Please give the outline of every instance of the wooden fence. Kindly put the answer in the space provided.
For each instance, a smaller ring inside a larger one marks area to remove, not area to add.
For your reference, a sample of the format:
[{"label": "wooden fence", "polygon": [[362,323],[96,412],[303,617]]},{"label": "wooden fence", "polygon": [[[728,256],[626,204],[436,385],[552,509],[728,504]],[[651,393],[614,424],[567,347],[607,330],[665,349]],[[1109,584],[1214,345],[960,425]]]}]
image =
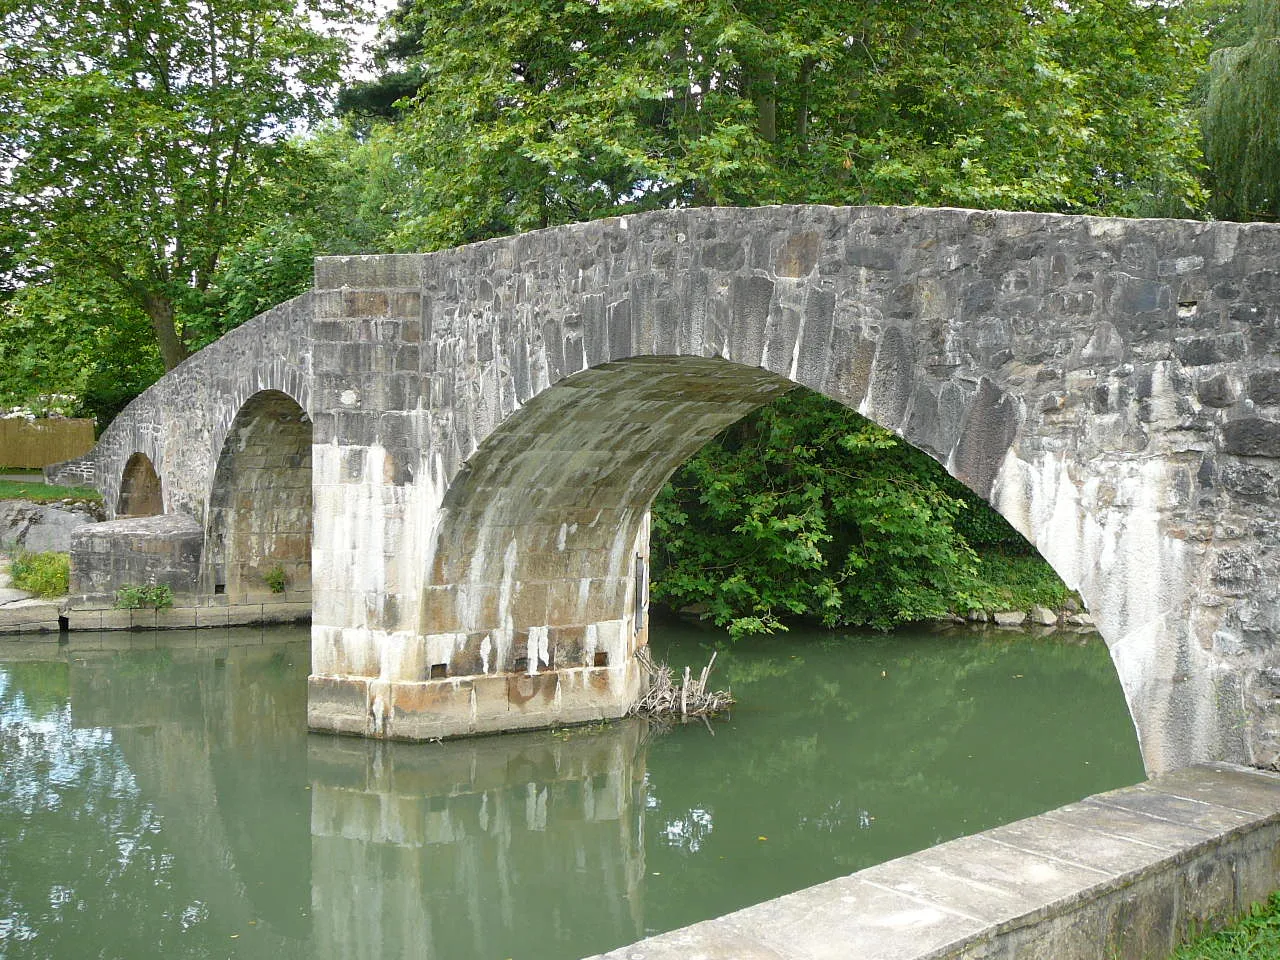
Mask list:
[{"label": "wooden fence", "polygon": [[0,419],[0,467],[37,468],[78,457],[89,451],[94,444],[94,421],[90,419],[41,419],[30,421],[23,418]]}]

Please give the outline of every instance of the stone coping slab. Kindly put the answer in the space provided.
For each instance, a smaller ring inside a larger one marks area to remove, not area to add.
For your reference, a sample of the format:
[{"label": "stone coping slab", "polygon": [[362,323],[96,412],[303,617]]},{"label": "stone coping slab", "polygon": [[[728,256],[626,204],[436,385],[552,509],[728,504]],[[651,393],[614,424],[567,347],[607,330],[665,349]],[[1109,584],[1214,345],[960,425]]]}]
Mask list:
[{"label": "stone coping slab", "polygon": [[940,845],[708,921],[664,933],[591,960],[977,960],[1084,957],[1163,958],[1190,933],[1238,914],[1280,884],[1280,775],[1218,762],[1180,770],[1149,782],[1094,796],[1054,811]]},{"label": "stone coping slab", "polygon": [[52,634],[55,641],[61,628],[60,619],[61,612],[58,604],[31,598],[17,600],[0,605],[0,635]]}]

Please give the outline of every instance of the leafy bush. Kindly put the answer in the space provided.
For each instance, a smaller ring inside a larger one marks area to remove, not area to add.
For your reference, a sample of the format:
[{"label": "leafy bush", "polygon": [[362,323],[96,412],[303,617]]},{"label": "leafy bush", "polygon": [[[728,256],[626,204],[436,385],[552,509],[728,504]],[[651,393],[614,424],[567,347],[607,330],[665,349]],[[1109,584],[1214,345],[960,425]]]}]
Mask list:
[{"label": "leafy bush", "polygon": [[118,609],[138,609],[149,607],[158,610],[172,607],[174,600],[173,590],[167,585],[151,585],[126,585],[116,591],[114,606]]},{"label": "leafy bush", "polygon": [[709,617],[736,637],[783,628],[783,619],[808,615],[830,626],[861,624],[886,629],[896,623],[942,616],[954,607],[978,606],[977,557],[954,525],[967,506],[960,489],[935,462],[857,414],[810,391],[794,391],[745,418],[687,462],[658,496],[654,509],[654,599],[675,606],[706,604]]},{"label": "leafy bush", "polygon": [[751,414],[706,446],[675,474],[653,504],[653,600],[677,608],[695,604],[734,638],[785,628],[787,618],[814,618],[829,626],[864,625],[880,628],[977,609],[1025,609],[1035,602],[1057,607],[1071,594],[1052,570],[1006,521],[929,457],[842,405],[807,390],[795,390]]},{"label": "leafy bush", "polygon": [[285,592],[287,581],[286,573],[281,565],[278,564],[267,570],[263,575],[263,579],[273,594],[281,594]]},{"label": "leafy bush", "polygon": [[1080,602],[1080,597],[1067,587],[1043,558],[1028,544],[1025,551],[984,550],[980,553],[978,576],[983,585],[982,608],[990,610],[1028,610],[1035,604],[1054,610],[1060,609],[1070,598]]},{"label": "leafy bush", "polygon": [[23,551],[11,560],[9,570],[13,586],[41,597],[57,597],[67,595],[69,588],[69,553],[47,552],[32,553]]}]

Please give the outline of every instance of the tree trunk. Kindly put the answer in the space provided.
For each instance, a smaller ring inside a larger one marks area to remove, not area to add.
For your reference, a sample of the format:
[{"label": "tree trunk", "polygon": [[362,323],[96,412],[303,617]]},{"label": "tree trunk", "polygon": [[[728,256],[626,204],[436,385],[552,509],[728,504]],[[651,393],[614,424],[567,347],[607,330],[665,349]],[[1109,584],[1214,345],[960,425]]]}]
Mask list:
[{"label": "tree trunk", "polygon": [[757,110],[758,122],[758,131],[762,139],[770,144],[777,141],[777,120],[776,73],[772,70],[753,71],[749,73],[750,96]]},{"label": "tree trunk", "polygon": [[154,331],[166,372],[173,369],[190,355],[186,345],[177,332],[175,322],[175,311],[171,299],[162,293],[148,291],[143,294],[143,308],[150,320]]},{"label": "tree trunk", "polygon": [[795,132],[798,143],[798,148],[801,153],[807,153],[808,148],[809,98],[810,88],[815,61],[811,58],[805,58],[801,66],[798,81],[799,86],[797,110],[795,124]]}]

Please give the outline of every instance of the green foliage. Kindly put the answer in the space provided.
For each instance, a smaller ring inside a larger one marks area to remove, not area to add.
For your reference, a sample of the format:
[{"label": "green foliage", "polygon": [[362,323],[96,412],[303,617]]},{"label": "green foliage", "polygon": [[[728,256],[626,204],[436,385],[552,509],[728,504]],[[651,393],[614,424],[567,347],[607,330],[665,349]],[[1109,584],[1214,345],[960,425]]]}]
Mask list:
[{"label": "green foliage", "polygon": [[1175,952],[1173,960],[1260,960],[1280,956],[1280,892],[1272,894],[1266,904],[1255,904],[1248,915],[1229,927],[1180,948]]},{"label": "green foliage", "polygon": [[971,497],[934,462],[850,410],[809,391],[796,390],[756,411],[687,462],[658,496],[653,513],[654,600],[671,606],[706,605],[709,617],[737,637],[782,628],[785,618],[813,616],[829,626],[863,624],[882,628],[983,605],[977,556],[956,530],[957,519],[971,509]]},{"label": "green foliage", "polygon": [[9,573],[14,587],[44,598],[66,596],[69,588],[69,554],[58,552],[42,552],[34,553],[22,551],[10,560]]},{"label": "green foliage", "polygon": [[101,502],[103,496],[96,490],[85,487],[68,487],[44,484],[39,478],[29,482],[0,479],[0,500],[24,500],[37,503],[48,503],[66,500]]},{"label": "green foliage", "polygon": [[387,237],[392,233],[398,204],[405,190],[406,168],[380,127],[358,140],[348,127],[330,125],[294,140],[296,164],[264,179],[260,188],[266,208],[276,211],[226,251],[206,290],[187,298],[181,309],[185,332],[193,348],[202,347],[260,313],[312,288],[315,256],[389,252]]},{"label": "green foliage", "polygon": [[282,566],[278,564],[267,570],[263,575],[263,579],[273,594],[281,594],[285,592],[287,581],[286,573]]},{"label": "green foliage", "polygon": [[94,418],[101,431],[124,405],[161,375],[164,369],[147,317],[112,286],[91,276],[75,276],[58,272],[43,281],[26,286],[0,307],[0,405],[31,405],[32,399],[53,394],[73,397],[72,409],[63,412]]},{"label": "green foliage", "polygon": [[114,607],[118,609],[138,609],[149,607],[157,611],[171,607],[174,601],[173,590],[167,585],[153,585],[124,585],[116,591]]},{"label": "green foliage", "polygon": [[[1069,600],[1073,599],[1079,602],[1080,598],[1066,586],[1050,566],[1027,544],[1026,549],[1015,552],[1007,552],[1001,548],[979,550],[977,576],[983,587],[978,594],[981,609],[1025,611],[1038,604],[1056,612]],[[998,517],[992,510],[984,511]],[[1018,539],[1026,544],[1019,534]]]},{"label": "green foliage", "polygon": [[1204,149],[1212,195],[1212,210],[1219,218],[1235,220],[1280,220],[1280,5],[1273,0],[1250,0],[1239,20],[1249,31],[1239,44],[1224,47],[1214,52],[1203,118]]},{"label": "green foliage", "polygon": [[1203,31],[1182,3],[1087,0],[1074,4],[962,0],[859,4],[638,0],[586,3],[569,0],[406,0],[392,17],[392,47],[424,76],[415,103],[396,135],[420,169],[395,241],[403,247],[439,247],[562,222],[682,204],[746,205],[781,202],[938,204],[1061,211],[1124,213],[1157,190],[1189,209],[1200,201],[1197,136],[1186,98],[1202,64]]},{"label": "green foliage", "polygon": [[0,211],[13,236],[15,266],[32,284],[89,281],[111,287],[116,297],[145,315],[166,369],[183,360],[189,348],[178,315],[178,304],[207,290],[222,256],[263,217],[261,181],[296,163],[296,150],[286,136],[299,123],[319,116],[347,52],[343,38],[321,28],[324,17],[353,18],[357,8],[343,0],[142,0],[15,0],[0,7],[0,147],[6,158],[0,182]]}]

